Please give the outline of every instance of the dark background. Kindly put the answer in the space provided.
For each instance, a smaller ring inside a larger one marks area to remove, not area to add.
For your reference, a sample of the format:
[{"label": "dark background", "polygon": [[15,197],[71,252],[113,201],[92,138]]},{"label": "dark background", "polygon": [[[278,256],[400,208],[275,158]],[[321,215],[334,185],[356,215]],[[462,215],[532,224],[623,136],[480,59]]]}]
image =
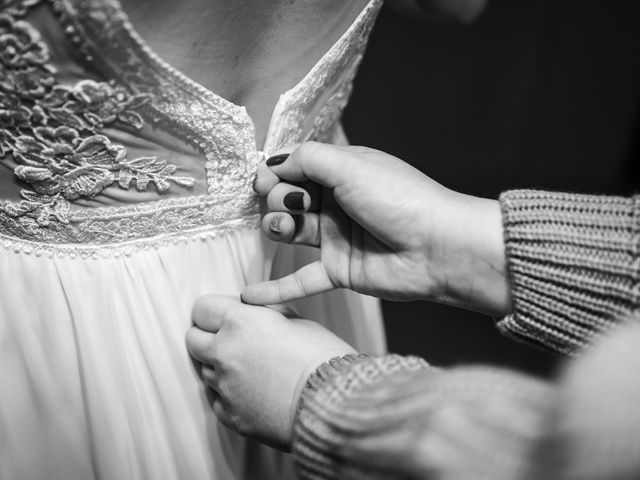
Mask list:
[{"label": "dark background", "polygon": [[[638,149],[640,76],[640,3],[636,0],[490,0],[488,8],[473,25],[432,25],[383,10],[371,38],[344,121],[346,131],[352,143],[379,148],[408,161],[444,185],[466,193],[496,198],[502,190],[522,187],[613,194],[630,194],[640,183],[640,170]],[[390,351],[422,355],[434,364],[447,365],[478,361],[513,366],[538,374],[548,375],[557,363],[556,356],[512,341],[498,334],[490,317],[423,302],[383,303]]]}]

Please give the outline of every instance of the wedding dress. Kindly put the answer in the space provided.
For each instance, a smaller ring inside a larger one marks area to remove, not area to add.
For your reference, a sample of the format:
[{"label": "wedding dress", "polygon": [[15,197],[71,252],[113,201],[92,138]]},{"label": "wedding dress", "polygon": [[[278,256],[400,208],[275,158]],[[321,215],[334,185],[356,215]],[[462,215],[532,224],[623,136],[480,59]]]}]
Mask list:
[{"label": "wedding dress", "polygon": [[[218,424],[207,402],[205,389],[183,343],[195,299],[210,292],[237,295],[246,284],[278,276],[312,260],[313,250],[277,245],[263,238],[259,230],[259,206],[252,188],[256,164],[283,145],[309,139],[343,142],[339,119],[381,1],[371,0],[350,27],[297,85],[279,97],[262,151],[256,149],[253,122],[245,110],[192,81],[155,55],[136,33],[115,0],[0,0],[0,347],[0,476],[3,480],[176,479],[291,478],[289,456],[245,440]],[[346,292],[332,292],[300,303],[301,312],[334,330],[360,350],[379,354],[385,349],[378,304],[371,299]]]}]

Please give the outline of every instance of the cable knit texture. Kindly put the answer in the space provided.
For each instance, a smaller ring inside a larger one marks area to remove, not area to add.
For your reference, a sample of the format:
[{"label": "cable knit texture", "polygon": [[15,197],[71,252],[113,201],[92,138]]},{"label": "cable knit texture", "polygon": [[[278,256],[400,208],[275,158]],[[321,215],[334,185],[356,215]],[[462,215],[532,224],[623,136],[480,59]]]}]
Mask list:
[{"label": "cable knit texture", "polygon": [[506,250],[511,279],[515,313],[498,322],[498,328],[507,335],[569,355],[573,354],[610,329],[623,314],[637,310],[639,302],[640,258],[640,196],[626,197],[599,196],[524,190],[504,192],[500,197],[503,219]]},{"label": "cable knit texture", "polygon": [[430,366],[419,358],[391,355],[383,357],[349,356],[324,364],[309,380],[301,396],[295,430],[294,449],[301,477],[310,480],[402,479],[475,480],[601,479],[626,480],[640,478],[640,430],[638,402],[640,357],[639,270],[640,196],[624,198],[513,190],[501,195],[507,255],[516,312],[497,324],[505,334],[570,355],[595,341],[598,345],[569,365],[556,385],[497,368],[469,367],[442,370]]},{"label": "cable knit texture", "polygon": [[466,367],[446,371],[429,366],[419,358],[391,355],[382,357],[347,357],[324,364],[310,379],[301,399],[296,426],[294,449],[300,474],[305,479],[385,479],[432,478],[457,480],[471,478],[492,480],[509,479],[521,474],[527,466],[526,454],[540,434],[542,413],[546,411],[552,398],[549,387],[543,383],[506,371],[484,367]]}]

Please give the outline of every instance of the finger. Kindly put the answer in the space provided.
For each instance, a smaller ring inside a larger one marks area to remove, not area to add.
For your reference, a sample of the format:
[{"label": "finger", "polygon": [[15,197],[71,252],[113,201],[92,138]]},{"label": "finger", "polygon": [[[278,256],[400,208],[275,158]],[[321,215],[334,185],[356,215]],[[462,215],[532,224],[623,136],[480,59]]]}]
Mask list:
[{"label": "finger", "polygon": [[276,211],[294,213],[300,213],[305,211],[311,206],[311,199],[309,194],[304,188],[287,183],[281,182],[274,186],[268,194],[266,199],[267,201],[267,208],[271,211]]},{"label": "finger", "polygon": [[301,315],[291,304],[285,303],[281,304],[269,305],[268,308],[272,309],[289,319],[296,318],[300,319]]},{"label": "finger", "polygon": [[218,421],[228,428],[233,428],[231,420],[229,415],[224,407],[223,401],[219,395],[216,394],[210,397],[210,401],[211,407]]},{"label": "finger", "polygon": [[307,213],[293,216],[287,213],[275,212],[264,215],[262,222],[262,231],[271,240],[280,242],[318,247],[320,246],[320,230],[319,215],[316,213]]},{"label": "finger", "polygon": [[191,327],[187,332],[185,339],[186,346],[189,353],[193,358],[205,366],[213,366],[215,363],[215,334],[208,332],[197,327]]},{"label": "finger", "polygon": [[274,212],[265,214],[262,220],[262,232],[271,240],[284,243],[289,243],[295,235],[296,231],[296,222],[293,216],[287,213],[281,212]]},{"label": "finger", "polygon": [[273,187],[280,182],[279,177],[267,166],[265,162],[260,162],[257,167],[257,174],[253,186],[254,191],[261,196],[266,196]]},{"label": "finger", "polygon": [[357,152],[331,145],[315,142],[305,142],[298,147],[287,157],[280,156],[268,158],[266,165],[271,168],[274,173],[283,180],[297,182],[312,181],[329,188],[335,188],[348,178],[353,167],[353,163],[357,161]]},{"label": "finger", "polygon": [[242,305],[239,299],[236,297],[214,294],[210,294],[200,298],[196,302],[192,310],[192,321],[199,327],[204,330],[215,333],[222,327],[225,317],[234,309]]},{"label": "finger", "polygon": [[250,285],[245,288],[241,294],[242,300],[246,303],[257,305],[272,305],[303,298],[328,291],[335,288],[324,267],[320,261],[316,261],[301,268],[295,272],[289,275],[277,280]]},{"label": "finger", "polygon": [[203,364],[201,371],[201,376],[204,383],[215,390],[217,389],[217,383],[218,385],[216,371],[213,367]]},{"label": "finger", "polygon": [[224,403],[220,395],[217,390],[211,387],[207,389],[206,394],[207,399],[210,407],[214,413],[217,419],[226,427],[231,428],[230,418],[224,406]]}]

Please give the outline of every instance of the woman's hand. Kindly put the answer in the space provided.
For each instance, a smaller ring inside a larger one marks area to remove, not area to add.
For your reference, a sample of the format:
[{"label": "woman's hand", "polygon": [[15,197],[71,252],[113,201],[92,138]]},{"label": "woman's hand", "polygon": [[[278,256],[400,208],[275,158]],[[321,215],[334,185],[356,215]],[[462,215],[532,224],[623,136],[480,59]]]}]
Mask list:
[{"label": "woman's hand", "polygon": [[499,202],[459,194],[440,185],[401,160],[379,151],[361,147],[340,147],[310,142],[297,147],[289,156],[285,154],[272,157],[259,167],[255,190],[266,198],[268,212],[263,219],[263,232],[273,240],[320,247],[321,259],[279,280],[247,286],[242,295],[244,301],[253,304],[276,304],[342,287],[391,300],[426,299],[473,309],[496,315],[504,315],[511,310],[510,292],[507,277]]},{"label": "woman's hand", "polygon": [[290,450],[293,427],[298,399],[308,377],[323,363],[334,357],[355,353],[353,348],[317,323],[305,320],[288,318],[274,309],[243,304],[238,298],[209,294],[198,301],[193,310],[194,327],[189,330],[186,337],[187,348],[194,359],[201,363],[203,381],[211,388],[212,408],[219,420],[226,426],[277,448]]}]

